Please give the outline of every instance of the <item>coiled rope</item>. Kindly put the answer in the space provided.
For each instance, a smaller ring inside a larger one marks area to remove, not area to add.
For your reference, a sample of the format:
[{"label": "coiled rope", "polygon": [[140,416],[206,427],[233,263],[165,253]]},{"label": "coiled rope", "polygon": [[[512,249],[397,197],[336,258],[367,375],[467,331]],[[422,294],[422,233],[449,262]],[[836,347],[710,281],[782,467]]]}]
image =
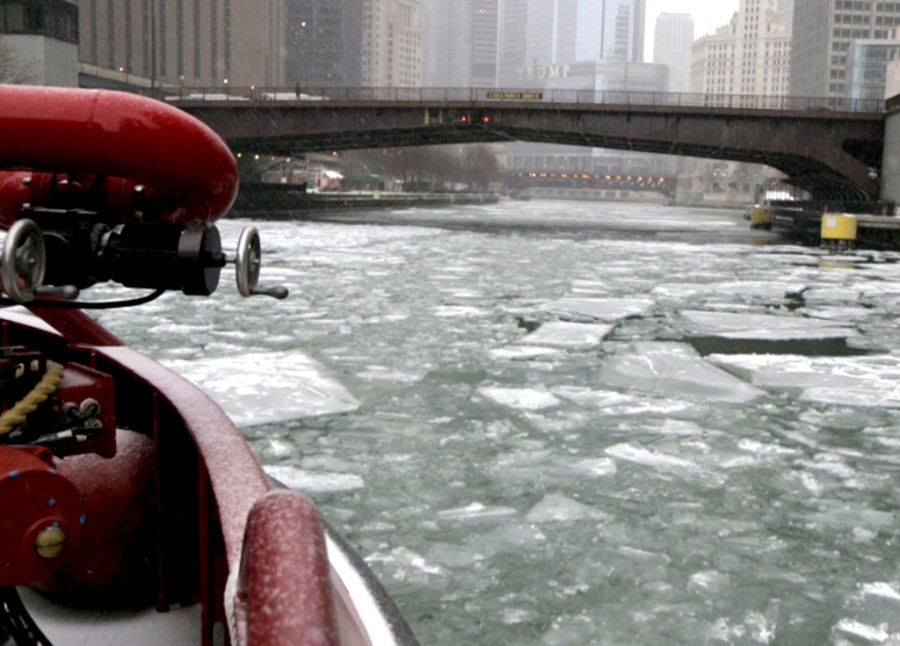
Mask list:
[{"label": "coiled rope", "polygon": [[30,392],[12,407],[0,415],[0,436],[7,435],[20,426],[26,421],[28,415],[32,413],[56,391],[63,377],[64,366],[48,360],[46,373]]}]

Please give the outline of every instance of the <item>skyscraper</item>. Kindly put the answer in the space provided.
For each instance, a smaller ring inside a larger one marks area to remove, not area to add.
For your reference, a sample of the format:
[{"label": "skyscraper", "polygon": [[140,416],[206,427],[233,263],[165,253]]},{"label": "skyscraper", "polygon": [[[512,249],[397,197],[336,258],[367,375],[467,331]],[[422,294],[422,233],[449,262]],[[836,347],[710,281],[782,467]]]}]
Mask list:
[{"label": "skyscraper", "polygon": [[847,73],[845,81],[845,97],[849,99],[860,99],[880,101],[885,99],[887,71],[887,64],[900,56],[900,40],[858,40],[853,42],[848,52],[846,65]]},{"label": "skyscraper", "polygon": [[578,63],[597,62],[643,62],[645,7],[645,0],[501,0],[499,27],[500,36],[498,77],[504,85],[527,85],[541,75],[534,71]]},{"label": "skyscraper", "polygon": [[691,92],[713,95],[782,96],[787,94],[790,75],[791,36],[787,31],[777,10],[776,0],[740,0],[739,10],[727,26],[719,28],[714,34],[700,38],[692,45]]},{"label": "skyscraper", "polygon": [[600,61],[643,62],[644,38],[645,0],[528,0],[526,64],[534,66],[572,64],[577,62]]},{"label": "skyscraper", "polygon": [[362,69],[362,85],[370,87],[420,87],[422,79],[422,31],[419,12],[419,0],[363,0]]},{"label": "skyscraper", "polygon": [[287,8],[286,15],[286,42],[285,79],[288,84],[299,83],[303,88],[359,87],[362,82],[363,0],[285,0]]},{"label": "skyscraper", "polygon": [[284,0],[149,0],[125,2],[118,0],[79,0],[80,57],[83,84],[115,87],[121,84],[147,84],[172,87],[183,86],[221,87],[230,85],[241,87],[283,84]]},{"label": "skyscraper", "polygon": [[499,85],[506,87],[514,87],[518,82],[518,71],[526,68],[528,0],[499,0],[497,73]]},{"label": "skyscraper", "polygon": [[500,4],[502,0],[422,0],[423,40],[423,84],[430,87],[494,87],[497,83],[497,72]]},{"label": "skyscraper", "polygon": [[669,71],[668,92],[690,92],[691,54],[691,47],[694,35],[694,20],[689,14],[679,13],[662,13],[657,18],[655,26],[653,63],[668,65]]},{"label": "skyscraper", "polygon": [[875,40],[891,39],[894,26],[900,26],[900,3],[888,2],[863,2],[839,1],[824,4],[819,0],[795,0],[793,16],[793,44],[791,56],[791,75],[790,92],[792,96],[840,98],[845,96],[847,54],[854,41],[870,39]]}]

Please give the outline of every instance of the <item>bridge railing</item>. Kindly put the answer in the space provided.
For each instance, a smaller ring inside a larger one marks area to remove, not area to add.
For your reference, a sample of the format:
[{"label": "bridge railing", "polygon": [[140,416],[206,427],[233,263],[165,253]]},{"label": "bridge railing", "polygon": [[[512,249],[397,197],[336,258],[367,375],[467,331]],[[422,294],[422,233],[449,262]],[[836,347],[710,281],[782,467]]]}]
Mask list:
[{"label": "bridge railing", "polygon": [[[380,88],[370,87],[350,88],[288,87],[250,87],[223,86],[219,87],[157,87],[153,95],[170,101],[187,100],[222,101],[386,101],[431,103],[436,102],[512,102],[532,105],[544,103],[590,105],[602,104],[617,105],[724,108],[729,109],[746,109],[849,112],[860,113],[885,113],[885,101],[878,99],[847,99],[843,98],[708,94],[607,90],[551,89],[427,88]],[[148,88],[136,88],[137,92],[148,93]]]}]

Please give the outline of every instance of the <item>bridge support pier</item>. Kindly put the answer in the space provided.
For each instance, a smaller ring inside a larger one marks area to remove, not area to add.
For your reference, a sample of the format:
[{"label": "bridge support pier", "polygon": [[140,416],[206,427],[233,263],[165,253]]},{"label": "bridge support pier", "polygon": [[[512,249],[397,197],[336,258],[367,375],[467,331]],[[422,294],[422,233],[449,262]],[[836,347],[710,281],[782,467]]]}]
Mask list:
[{"label": "bridge support pier", "polygon": [[900,110],[895,110],[886,115],[884,148],[881,177],[881,197],[883,201],[900,204]]}]

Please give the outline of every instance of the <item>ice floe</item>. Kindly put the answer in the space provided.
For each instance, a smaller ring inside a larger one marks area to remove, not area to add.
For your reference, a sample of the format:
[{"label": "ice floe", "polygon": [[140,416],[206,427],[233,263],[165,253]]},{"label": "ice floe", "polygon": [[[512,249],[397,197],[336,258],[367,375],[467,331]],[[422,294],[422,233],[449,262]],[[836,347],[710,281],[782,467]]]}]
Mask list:
[{"label": "ice floe", "polygon": [[673,469],[694,470],[698,468],[693,462],[679,457],[648,449],[636,443],[630,442],[615,445],[607,448],[605,452],[609,455],[622,460],[659,469]]},{"label": "ice floe", "polygon": [[726,282],[709,284],[707,288],[707,293],[719,295],[751,297],[774,299],[783,299],[787,294],[798,293],[805,289],[805,285],[773,282],[758,282]]},{"label": "ice floe", "polygon": [[606,322],[610,322],[634,316],[646,314],[655,304],[654,300],[644,299],[616,298],[566,298],[545,303],[544,308],[549,311],[562,314],[577,315]]},{"label": "ice floe", "polygon": [[845,357],[811,357],[792,355],[711,355],[706,359],[757,386],[770,390],[787,392],[797,395],[801,400],[860,407],[900,407],[900,357],[889,355]]},{"label": "ice floe", "polygon": [[610,518],[608,514],[560,494],[548,494],[528,511],[525,518],[529,523],[567,522],[592,519],[605,519]]},{"label": "ice floe", "polygon": [[860,591],[863,596],[872,596],[896,602],[900,602],[900,587],[897,583],[877,582],[862,585]]},{"label": "ice floe", "polygon": [[293,490],[301,492],[313,492],[320,493],[349,491],[363,488],[365,484],[363,478],[355,474],[313,472],[287,465],[266,465],[264,468],[267,474]]},{"label": "ice floe", "polygon": [[876,626],[871,626],[855,620],[844,618],[839,621],[835,627],[836,632],[843,633],[848,636],[863,640],[867,643],[876,644],[885,644],[892,636],[887,629],[887,624]]},{"label": "ice floe", "polygon": [[502,360],[519,360],[526,361],[546,357],[560,352],[559,348],[549,348],[537,346],[528,346],[512,345],[501,348],[497,348],[490,351],[491,358]]},{"label": "ice floe", "polygon": [[544,388],[515,388],[493,387],[483,387],[478,389],[479,394],[497,403],[510,408],[525,410],[539,410],[554,407],[560,404],[560,400]]},{"label": "ice floe", "polygon": [[438,518],[445,520],[463,521],[474,520],[492,520],[507,517],[516,514],[516,510],[512,508],[503,506],[490,507],[478,502],[474,502],[464,507],[456,508],[444,510],[437,513]]},{"label": "ice floe", "polygon": [[803,292],[803,298],[807,303],[814,302],[845,302],[854,303],[860,300],[862,294],[861,290],[842,287],[823,287],[821,288],[814,288]]},{"label": "ice floe", "polygon": [[237,425],[246,426],[285,421],[293,419],[354,411],[361,405],[337,380],[330,376],[321,364],[297,351],[286,352],[254,353],[224,357],[214,357],[189,360],[180,359],[162,361],[166,366],[197,384],[224,409]]},{"label": "ice floe", "polygon": [[730,402],[748,402],[764,394],[762,390],[746,383],[725,371],[704,361],[696,351],[686,344],[671,342],[637,342],[620,348],[604,362],[599,378],[605,385],[670,394],[677,394]]},{"label": "ice floe", "polygon": [[566,322],[561,321],[546,323],[519,341],[520,344],[556,347],[574,349],[590,349],[598,346],[612,329],[612,325]]},{"label": "ice floe", "polygon": [[856,330],[849,327],[837,325],[833,321],[808,318],[799,316],[786,316],[763,314],[707,311],[682,311],[681,316],[693,326],[693,332],[714,335],[732,339],[750,339],[773,340],[846,338],[857,336]]},{"label": "ice floe", "polygon": [[431,576],[443,576],[444,570],[438,565],[432,564],[423,556],[405,547],[398,547],[387,553],[377,552],[364,558],[368,564],[380,563],[393,571],[392,578],[398,581],[420,581]]},{"label": "ice floe", "polygon": [[442,305],[433,309],[434,316],[445,318],[467,318],[481,316],[485,314],[484,310],[473,306],[451,305]]}]

